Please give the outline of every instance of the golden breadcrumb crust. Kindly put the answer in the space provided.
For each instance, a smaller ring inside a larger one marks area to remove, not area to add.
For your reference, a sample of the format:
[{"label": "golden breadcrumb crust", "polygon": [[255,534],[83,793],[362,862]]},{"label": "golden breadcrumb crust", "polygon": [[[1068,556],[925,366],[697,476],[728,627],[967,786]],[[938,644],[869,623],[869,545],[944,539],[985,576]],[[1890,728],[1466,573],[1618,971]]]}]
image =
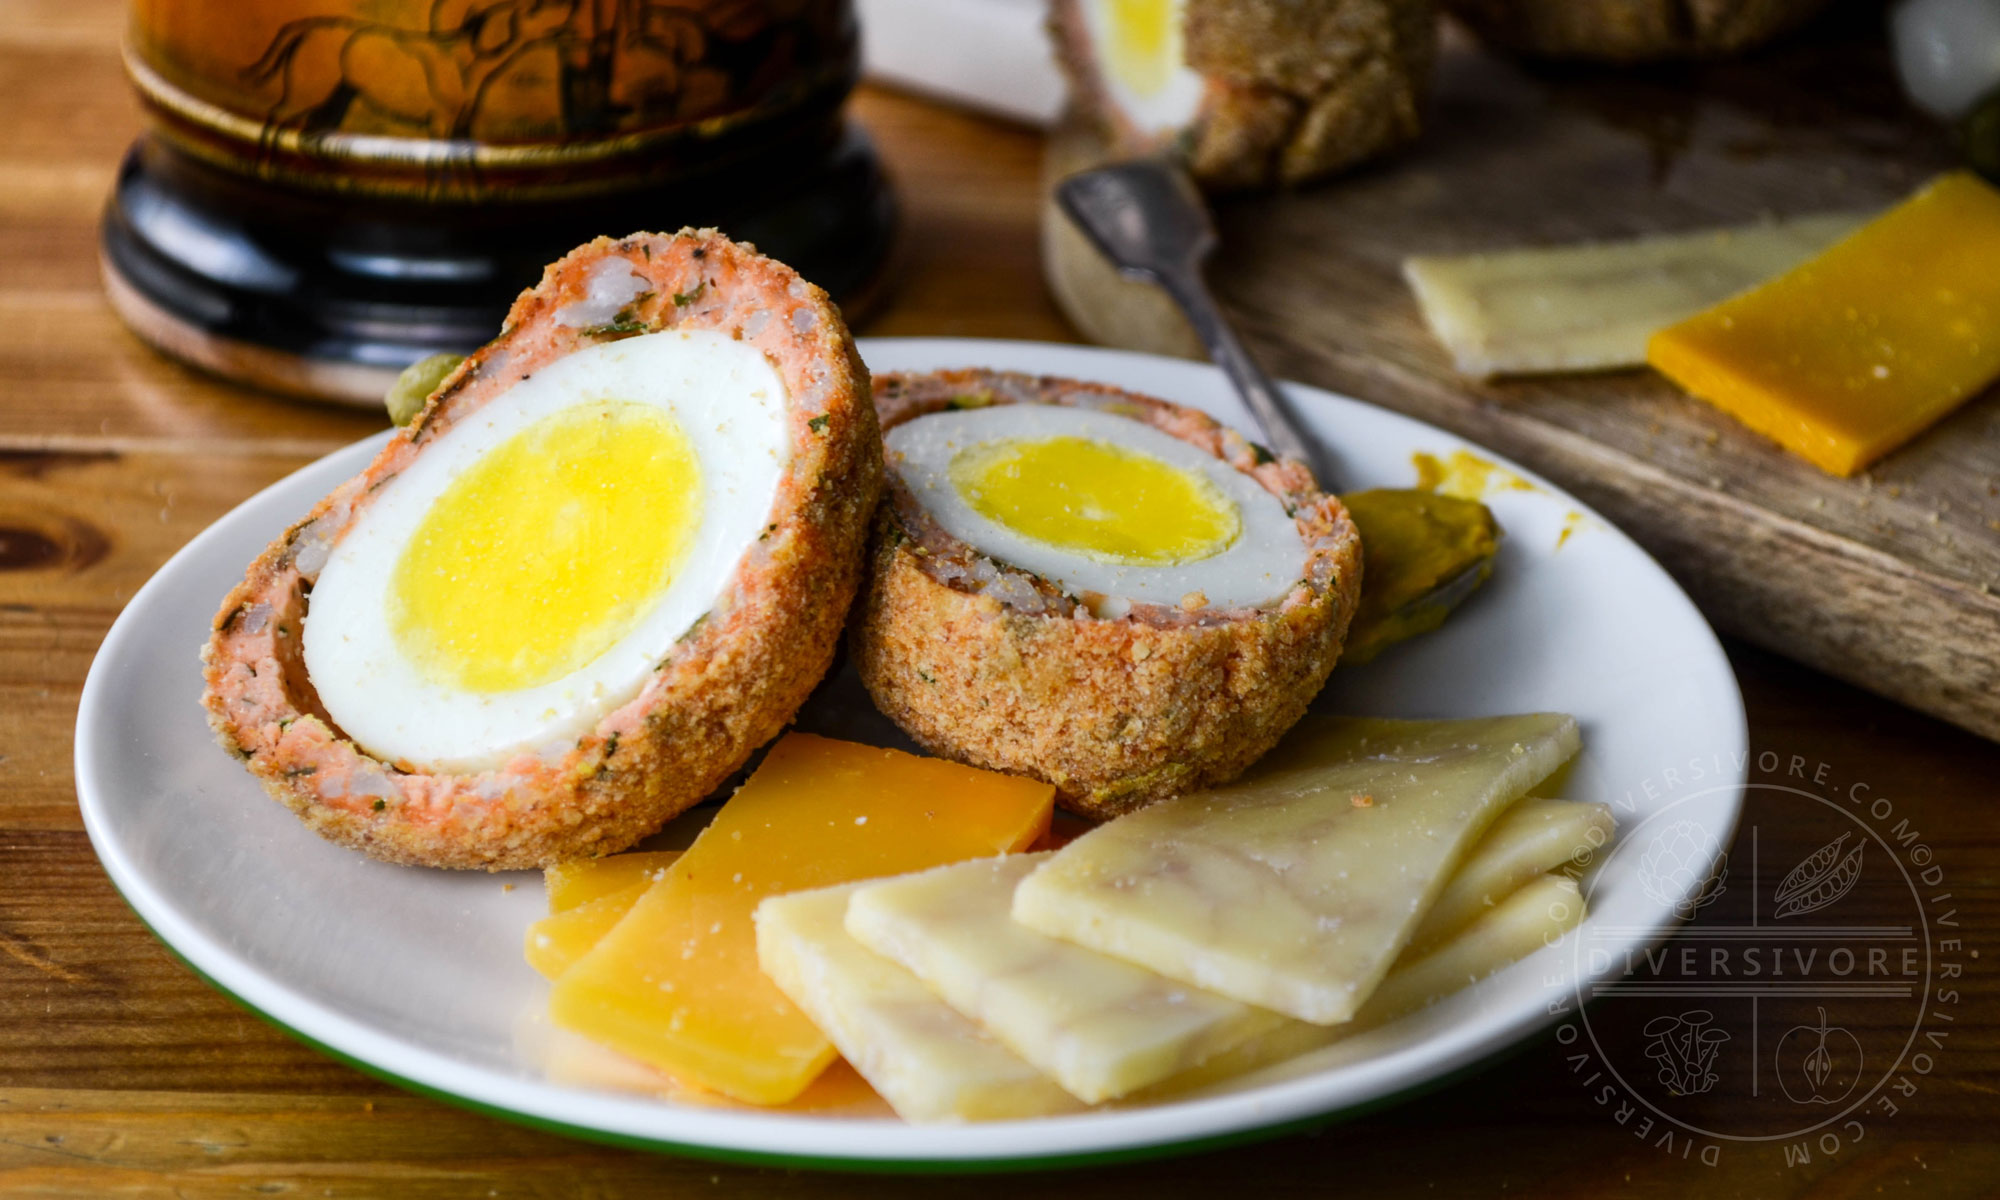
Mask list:
[{"label": "golden breadcrumb crust", "polygon": [[[1419,107],[1435,57],[1436,7],[1434,0],[1187,0],[1184,16],[1186,65],[1204,77],[1205,93],[1196,117],[1174,144],[1198,182],[1217,191],[1300,183],[1343,170],[1407,142],[1420,132]],[[1058,0],[1051,18],[1059,55],[1079,103],[1123,154],[1161,148],[1119,112],[1106,90],[1079,0]]]},{"label": "golden breadcrumb crust", "polygon": [[1447,0],[1450,10],[1490,43],[1539,57],[1629,62],[1662,59],[1712,57],[1739,52],[1763,43],[1805,22],[1822,8],[1826,0]]},{"label": "golden breadcrumb crust", "polygon": [[957,572],[937,571],[938,561],[973,553],[931,525],[891,471],[888,497],[878,519],[869,581],[852,630],[852,652],[861,677],[881,710],[932,753],[988,768],[1032,776],[1055,785],[1065,808],[1103,820],[1180,792],[1229,780],[1253,763],[1299,719],[1332,670],[1359,594],[1360,538],[1338,500],[1321,492],[1300,464],[1279,461],[1199,412],[1100,384],[968,369],[876,379],[877,412],[885,429],[928,412],[971,403],[1052,403],[1107,408],[1144,421],[1220,457],[1280,497],[1293,512],[1308,550],[1301,582],[1274,608],[1225,612],[1138,611],[1115,620],[1091,617],[1087,607],[1056,596],[1048,605],[1024,606],[967,587]]},{"label": "golden breadcrumb crust", "polygon": [[[880,441],[864,368],[837,307],[788,268],[710,230],[595,240],[548,267],[539,285],[516,300],[500,335],[459,367],[363,473],[340,487],[265,551],[223,603],[203,652],[206,708],[217,737],[272,794],[323,836],[392,863],[496,870],[535,867],[623,850],[716,789],[787,722],[829,665],[861,573],[868,527],[881,487]],[[408,466],[434,438],[542,366],[599,341],[671,327],[714,329],[748,340],[765,353],[786,383],[791,456],[770,516],[770,532],[747,552],[717,606],[678,643],[636,698],[611,713],[557,760],[524,754],[492,771],[440,774],[374,758],[335,729],[306,678],[299,634],[317,569],[376,489]],[[589,295],[593,272],[617,257],[650,288],[608,320],[581,329],[557,316]]]}]

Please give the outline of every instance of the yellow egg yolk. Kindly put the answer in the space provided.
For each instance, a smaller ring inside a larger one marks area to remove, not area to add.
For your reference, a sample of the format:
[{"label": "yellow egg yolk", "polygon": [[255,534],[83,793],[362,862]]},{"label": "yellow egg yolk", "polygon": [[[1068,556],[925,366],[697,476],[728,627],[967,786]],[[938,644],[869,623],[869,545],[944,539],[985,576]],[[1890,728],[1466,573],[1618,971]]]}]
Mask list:
[{"label": "yellow egg yolk", "polygon": [[403,653],[432,681],[480,693],[518,690],[560,679],[598,657],[641,622],[670,582],[699,525],[702,508],[701,470],[692,445],[671,416],[657,407],[605,399],[573,406],[539,419],[471,464],[434,502],[395,566],[389,597],[391,627]]},{"label": "yellow egg yolk", "polygon": [[1145,97],[1165,89],[1175,69],[1181,66],[1183,57],[1180,5],[1173,0],[1108,0],[1108,25],[1111,35],[1103,57],[1111,74],[1131,92]]},{"label": "yellow egg yolk", "polygon": [[948,467],[951,483],[975,512],[1020,535],[1101,561],[1150,566],[1177,564],[1209,557],[1230,545],[1240,533],[1241,519],[1233,502],[1209,480],[1146,453],[1073,435],[1039,439],[1011,439],[982,443],[956,453]]}]

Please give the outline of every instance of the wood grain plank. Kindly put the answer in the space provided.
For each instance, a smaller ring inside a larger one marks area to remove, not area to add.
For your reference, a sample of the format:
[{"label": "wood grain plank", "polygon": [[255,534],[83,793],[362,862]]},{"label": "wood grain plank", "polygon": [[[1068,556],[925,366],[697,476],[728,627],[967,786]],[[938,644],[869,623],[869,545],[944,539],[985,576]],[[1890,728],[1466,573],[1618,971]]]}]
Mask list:
[{"label": "wood grain plank", "polygon": [[28,606],[0,604],[0,711],[6,714],[0,725],[0,836],[17,830],[80,830],[71,765],[74,724],[84,673],[112,619],[109,611],[53,612]]},{"label": "wood grain plank", "polygon": [[[174,551],[246,497],[305,464],[305,459],[281,453],[215,455],[87,452],[0,451],[0,564],[0,603],[27,604],[46,609],[117,610]],[[231,581],[216,580],[218,602]]]},{"label": "wood grain plank", "polygon": [[93,264],[83,281],[71,289],[25,291],[0,285],[0,374],[9,380],[9,403],[0,418],[0,450],[116,451],[141,449],[190,454],[289,454],[313,458],[388,426],[384,414],[287,400],[218,381],[158,355],[126,330],[104,299],[95,274],[95,232],[69,251]]},{"label": "wood grain plank", "polygon": [[79,48],[100,52],[107,46],[115,47],[124,30],[123,5],[114,3],[77,3],[72,0],[9,0],[4,32],[0,32],[0,46],[14,53],[26,48],[56,47]]},{"label": "wood grain plank", "polygon": [[[274,453],[176,454],[59,453],[0,450],[0,713],[0,829],[76,829],[78,824],[70,764],[72,732],[83,679],[98,645],[120,608],[173,552],[246,496],[304,464],[300,458]],[[230,581],[216,580],[217,604]]]},{"label": "wood grain plank", "polygon": [[[679,1195],[694,1189],[795,1197],[1018,1196],[1025,1182],[1017,1178],[872,1177],[738,1166],[596,1148],[409,1098],[227,1097],[181,1094],[0,1090],[0,1189],[11,1195],[171,1195],[193,1197],[256,1194],[545,1197]],[[1836,1195],[1895,1189],[1941,1198],[1982,1196],[2000,1155],[1990,1143],[1890,1136],[1857,1148],[1857,1159],[1791,1170],[1748,1155],[1726,1157],[1713,1168],[1679,1162],[1656,1152],[1608,1119],[1592,1120],[1557,1139],[1531,1114],[1454,1109],[1450,1154],[1440,1154],[1436,1129],[1374,1117],[1270,1143],[1162,1163],[1071,1171],[1027,1183],[1038,1192],[1122,1198],[1223,1193],[1253,1178],[1260,1195],[1322,1197],[1335,1177],[1343,1194],[1502,1194],[1517,1191],[1553,1198],[1603,1195],[1596,1179],[1627,1177],[1626,1195],[1798,1195],[1830,1187]],[[1519,1074],[1525,1055],[1478,1077],[1491,1084]]]},{"label": "wood grain plank", "polygon": [[0,893],[0,1081],[0,1087],[270,1091],[312,1089],[333,1093],[381,1090],[370,1080],[300,1044],[229,1001],[180,963],[136,919],[107,879],[80,831],[0,830],[0,871],[17,884]]}]

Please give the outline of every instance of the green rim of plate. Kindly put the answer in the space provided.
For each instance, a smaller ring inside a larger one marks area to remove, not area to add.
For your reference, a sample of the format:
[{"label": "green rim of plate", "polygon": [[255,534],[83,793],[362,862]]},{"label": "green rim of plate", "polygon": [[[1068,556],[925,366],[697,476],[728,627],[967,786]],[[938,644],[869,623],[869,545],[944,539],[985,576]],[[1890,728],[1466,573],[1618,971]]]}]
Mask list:
[{"label": "green rim of plate", "polygon": [[539,1131],[610,1146],[746,1166],[801,1168],[850,1173],[921,1175],[999,1174],[1114,1165],[1165,1159],[1273,1140],[1292,1134],[1328,1127],[1409,1101],[1451,1085],[1524,1048],[1532,1039],[1526,1036],[1455,1069],[1373,1100],[1285,1121],[1203,1137],[1092,1152],[962,1159],[902,1159],[800,1155],[742,1150],[620,1133],[556,1120],[485,1102],[408,1078],[348,1054],[313,1037],[245,999],[194,964],[137,910],[112,880],[131,913],[172,956],[208,986],[269,1025],[314,1050],[368,1076],[401,1089],[461,1109]]}]

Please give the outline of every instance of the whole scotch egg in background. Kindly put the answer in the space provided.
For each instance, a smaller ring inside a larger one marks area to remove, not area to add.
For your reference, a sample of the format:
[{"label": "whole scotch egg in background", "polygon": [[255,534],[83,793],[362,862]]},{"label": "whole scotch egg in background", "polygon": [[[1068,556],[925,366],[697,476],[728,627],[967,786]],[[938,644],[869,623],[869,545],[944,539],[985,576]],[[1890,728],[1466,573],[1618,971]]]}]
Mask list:
[{"label": "whole scotch egg in background", "polygon": [[1055,0],[1050,22],[1077,111],[1099,131],[1114,156],[1166,151],[1181,158],[1197,181],[1216,190],[1302,183],[1349,167],[1415,138],[1420,129],[1419,110],[1435,54],[1437,20],[1435,0]]},{"label": "whole scotch egg in background", "polygon": [[837,309],[789,269],[709,231],[599,241],[567,256],[517,302],[500,337],[466,361],[362,474],[335,491],[263,555],[223,605],[204,655],[211,726],[270,791],[324,835],[394,861],[498,870],[621,850],[708,794],[787,722],[829,664],[859,575],[865,530],[880,482],[879,442],[862,367]]},{"label": "whole scotch egg in background", "polygon": [[1103,385],[974,370],[876,377],[875,390],[890,478],[854,639],[856,667],[880,710],[931,752],[1052,782],[1066,808],[1100,819],[1240,774],[1297,721],[1334,666],[1360,590],[1360,540],[1340,500],[1321,492],[1304,465],[1280,460],[1197,411]]}]

